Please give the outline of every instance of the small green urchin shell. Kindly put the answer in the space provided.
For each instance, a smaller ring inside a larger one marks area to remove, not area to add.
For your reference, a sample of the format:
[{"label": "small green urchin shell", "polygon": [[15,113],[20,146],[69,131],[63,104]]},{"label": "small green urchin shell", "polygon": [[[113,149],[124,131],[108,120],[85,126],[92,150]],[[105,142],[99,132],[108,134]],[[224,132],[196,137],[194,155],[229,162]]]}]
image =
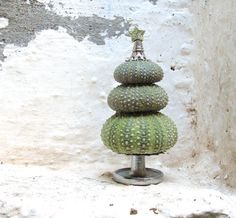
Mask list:
[{"label": "small green urchin shell", "polygon": [[107,120],[103,126],[101,134],[102,139],[104,144],[113,151],[121,154],[136,155],[147,155],[163,153],[170,148],[176,143],[177,139],[177,129],[173,121],[165,115],[159,112],[155,113],[144,113],[116,114],[111,117]]},{"label": "small green urchin shell", "polygon": [[110,93],[108,97],[108,105],[114,110],[118,112],[137,112],[156,111],[156,112],[162,109],[166,106],[168,102],[168,98],[167,94],[164,89],[157,85],[151,84],[153,85],[121,85],[113,89]]},{"label": "small green urchin shell", "polygon": [[115,81],[125,84],[149,84],[154,83],[160,81],[163,77],[163,72],[160,66],[151,61],[147,60],[134,60],[132,61],[128,61],[121,64],[115,69],[114,74]]}]

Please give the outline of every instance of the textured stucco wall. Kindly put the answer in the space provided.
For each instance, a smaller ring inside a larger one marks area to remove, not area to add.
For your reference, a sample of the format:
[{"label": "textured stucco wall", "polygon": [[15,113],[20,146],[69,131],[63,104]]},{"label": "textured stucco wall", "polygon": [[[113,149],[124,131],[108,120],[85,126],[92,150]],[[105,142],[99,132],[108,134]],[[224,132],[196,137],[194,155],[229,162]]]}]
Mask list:
[{"label": "textured stucco wall", "polygon": [[[236,213],[236,195],[234,190],[223,186],[224,178],[232,184],[233,166],[234,113],[233,106],[234,92],[233,55],[233,19],[233,1],[147,0],[128,1],[124,0],[85,0],[0,0],[0,190],[0,217],[42,218],[49,217],[63,218],[68,217],[130,217],[131,207],[137,210],[137,217],[203,217],[234,218]],[[106,119],[114,113],[107,105],[106,100],[109,91],[118,84],[113,79],[113,69],[131,54],[132,44],[127,34],[130,26],[136,24],[146,30],[144,45],[146,56],[156,62],[163,68],[165,75],[160,85],[166,89],[170,102],[163,112],[170,116],[177,124],[179,132],[178,144],[167,153],[159,156],[148,157],[147,165],[162,170],[165,175],[163,183],[154,186],[140,187],[119,185],[111,180],[111,171],[129,165],[127,157],[113,153],[104,147],[100,139],[100,130]]]},{"label": "textured stucco wall", "polygon": [[[236,105],[235,101],[236,97],[236,75],[235,71],[236,67],[235,51],[236,45],[236,17],[235,13],[236,9],[236,2],[233,0],[224,1],[216,0],[208,0],[206,1],[195,1],[193,7],[194,18],[195,24],[194,33],[196,45],[196,52],[193,66],[195,82],[197,118],[197,132],[199,148],[199,153],[207,159],[207,155],[213,157],[215,166],[222,167],[214,177],[225,181],[229,184],[236,187],[236,131]],[[202,172],[212,173],[212,167],[208,166]]]},{"label": "textured stucco wall", "polygon": [[110,159],[120,161],[120,157],[116,157],[102,145],[100,138],[100,129],[105,120],[113,113],[106,103],[106,98],[110,90],[117,85],[113,78],[113,69],[130,55],[132,48],[132,44],[127,34],[131,25],[137,24],[146,30],[144,45],[147,57],[160,64],[165,73],[164,80],[160,83],[167,91],[170,101],[164,112],[170,116],[177,124],[179,131],[179,140],[177,146],[170,151],[170,156],[163,156],[167,163],[175,165],[184,163],[183,154],[187,158],[191,157],[192,141],[192,112],[187,108],[191,106],[192,98],[191,94],[192,74],[187,64],[191,58],[192,42],[191,31],[191,15],[188,9],[190,1],[147,1],[143,0],[133,1],[68,1],[64,0],[19,1],[1,1],[1,54],[0,95],[1,104],[0,111],[0,146],[1,158],[4,162],[45,164],[53,162],[68,161],[75,159],[82,161],[92,161]]}]

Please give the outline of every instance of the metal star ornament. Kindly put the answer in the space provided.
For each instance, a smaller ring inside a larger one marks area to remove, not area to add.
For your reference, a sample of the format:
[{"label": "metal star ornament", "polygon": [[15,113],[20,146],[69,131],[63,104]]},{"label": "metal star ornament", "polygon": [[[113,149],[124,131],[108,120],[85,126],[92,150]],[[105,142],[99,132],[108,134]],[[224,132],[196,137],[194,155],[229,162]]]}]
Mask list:
[{"label": "metal star ornament", "polygon": [[144,35],[145,31],[140,29],[136,27],[134,29],[129,32],[129,36],[131,37],[133,43],[134,42],[137,40],[139,40],[143,41],[144,37]]}]

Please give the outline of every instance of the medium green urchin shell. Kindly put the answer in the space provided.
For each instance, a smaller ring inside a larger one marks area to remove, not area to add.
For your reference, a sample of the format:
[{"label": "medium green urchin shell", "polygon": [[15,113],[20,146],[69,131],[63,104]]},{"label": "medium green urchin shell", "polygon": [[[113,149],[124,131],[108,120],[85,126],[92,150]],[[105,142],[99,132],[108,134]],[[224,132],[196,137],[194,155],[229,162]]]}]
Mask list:
[{"label": "medium green urchin shell", "polygon": [[114,77],[116,81],[124,84],[149,84],[154,83],[160,81],[163,77],[163,72],[160,66],[151,61],[147,60],[134,60],[130,61],[127,61],[121,64],[116,68],[114,73]]},{"label": "medium green urchin shell", "polygon": [[116,114],[111,117],[107,120],[103,126],[101,134],[102,139],[104,144],[109,148],[115,152],[122,154],[139,155],[147,155],[163,153],[170,148],[176,143],[177,139],[177,129],[175,125],[172,120],[165,115],[159,112],[155,113],[144,113]]},{"label": "medium green urchin shell", "polygon": [[110,93],[108,97],[108,105],[114,110],[118,112],[133,112],[158,111],[162,109],[167,105],[168,101],[168,97],[164,89],[157,85],[151,84],[153,85],[121,85],[113,89]]}]

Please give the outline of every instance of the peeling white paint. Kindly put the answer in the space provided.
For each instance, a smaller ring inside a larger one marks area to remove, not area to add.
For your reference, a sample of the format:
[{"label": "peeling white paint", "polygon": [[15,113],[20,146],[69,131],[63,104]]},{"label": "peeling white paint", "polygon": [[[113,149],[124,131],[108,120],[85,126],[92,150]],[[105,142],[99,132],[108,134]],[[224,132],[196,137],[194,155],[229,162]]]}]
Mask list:
[{"label": "peeling white paint", "polygon": [[0,17],[0,28],[4,28],[8,26],[8,19],[3,17]]}]

